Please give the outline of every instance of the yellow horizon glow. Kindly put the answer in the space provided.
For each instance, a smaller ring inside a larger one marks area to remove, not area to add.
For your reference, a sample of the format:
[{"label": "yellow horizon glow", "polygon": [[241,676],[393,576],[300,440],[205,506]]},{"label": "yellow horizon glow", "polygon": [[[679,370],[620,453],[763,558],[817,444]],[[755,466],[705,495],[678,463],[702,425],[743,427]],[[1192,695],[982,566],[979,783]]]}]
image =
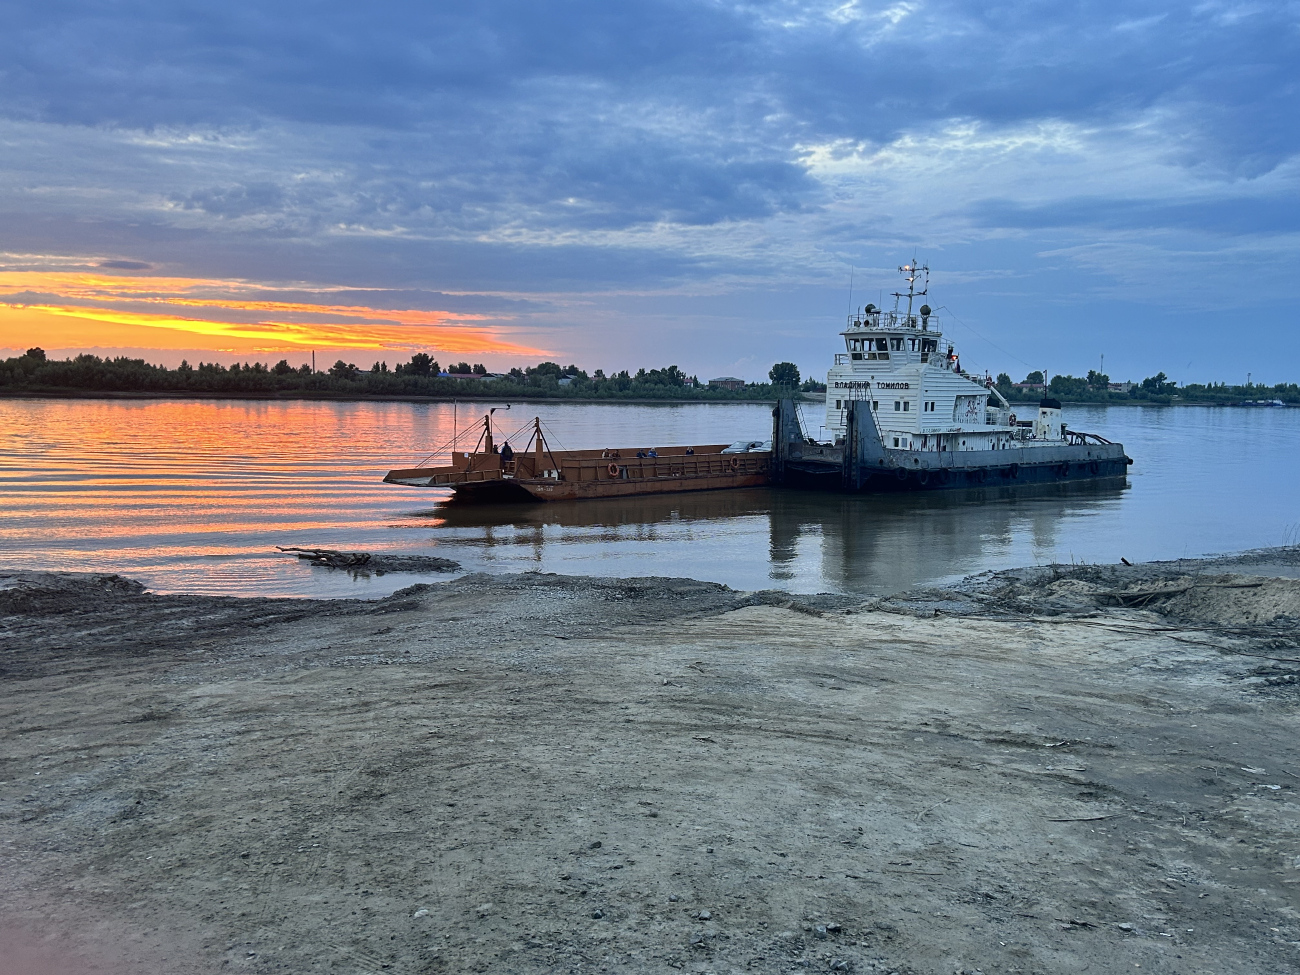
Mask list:
[{"label": "yellow horizon glow", "polygon": [[[34,302],[0,304],[0,347],[50,346],[65,347],[188,349],[236,354],[297,352],[320,349],[367,351],[424,351],[463,354],[508,354],[543,356],[551,353],[500,338],[487,316],[434,310],[376,308],[365,305],[336,305],[339,294],[361,289],[294,287],[328,294],[334,302],[281,301],[257,297],[259,293],[282,289],[254,283],[204,279],[104,275],[64,272],[0,271],[0,297],[33,293]],[[231,312],[275,313],[276,320],[234,321]],[[138,310],[140,305],[174,307],[184,314]]]}]

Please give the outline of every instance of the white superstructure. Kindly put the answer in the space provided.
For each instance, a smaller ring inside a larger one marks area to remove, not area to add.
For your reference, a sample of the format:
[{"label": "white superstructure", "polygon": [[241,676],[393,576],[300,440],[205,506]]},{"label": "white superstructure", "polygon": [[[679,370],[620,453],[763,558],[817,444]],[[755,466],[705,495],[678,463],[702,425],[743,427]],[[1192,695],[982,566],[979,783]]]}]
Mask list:
[{"label": "white superstructure", "polygon": [[[912,263],[898,268],[908,282],[908,292],[895,293],[895,310],[886,312],[870,304],[850,315],[844,332],[845,351],[837,354],[827,377],[825,428],[834,443],[843,440],[849,404],[855,400],[869,400],[885,447],[921,451],[973,451],[1025,446],[1027,441],[1059,443],[1067,439],[1058,404],[1046,400],[1040,408],[1022,407],[1020,418],[987,377],[971,376],[962,370],[957,353],[943,336],[939,321],[927,303],[914,310],[915,301],[928,295],[928,268]],[[906,298],[906,310],[898,307]],[[919,278],[923,288],[915,289]]]}]

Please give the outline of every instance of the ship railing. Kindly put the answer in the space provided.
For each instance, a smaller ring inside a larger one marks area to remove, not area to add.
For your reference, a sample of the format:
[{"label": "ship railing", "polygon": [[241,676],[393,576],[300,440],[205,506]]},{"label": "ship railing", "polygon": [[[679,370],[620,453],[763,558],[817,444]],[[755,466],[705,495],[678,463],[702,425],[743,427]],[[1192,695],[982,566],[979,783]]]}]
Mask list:
[{"label": "ship railing", "polygon": [[1097,434],[1067,429],[1066,432],[1072,443],[1082,445],[1091,441],[1101,445],[1112,445],[1113,442]]},{"label": "ship railing", "polygon": [[770,451],[751,451],[746,453],[674,455],[639,458],[631,457],[604,459],[595,462],[563,463],[559,479],[572,481],[611,480],[652,480],[658,478],[678,478],[689,479],[713,477],[764,474],[768,472],[772,455]]},{"label": "ship railing", "polygon": [[847,320],[849,328],[894,328],[898,327],[917,328],[924,330],[939,330],[940,320],[936,315],[923,316],[916,314],[909,315],[893,311],[883,311],[870,314],[855,313],[848,316]]}]

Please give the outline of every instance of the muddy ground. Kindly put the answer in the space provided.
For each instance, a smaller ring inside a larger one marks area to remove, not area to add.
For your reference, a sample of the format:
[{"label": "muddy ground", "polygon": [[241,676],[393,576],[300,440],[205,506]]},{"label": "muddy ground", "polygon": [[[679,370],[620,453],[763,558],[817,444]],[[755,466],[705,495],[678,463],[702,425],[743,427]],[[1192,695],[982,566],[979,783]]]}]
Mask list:
[{"label": "muddy ground", "polygon": [[882,600],[741,593],[691,580],[473,575],[404,591],[379,602],[154,597],[120,577],[19,574],[0,580],[0,972],[87,972],[1066,972],[1251,973],[1300,971],[1300,737],[1300,589],[1294,552],[1272,552],[1234,563],[1021,569]]}]

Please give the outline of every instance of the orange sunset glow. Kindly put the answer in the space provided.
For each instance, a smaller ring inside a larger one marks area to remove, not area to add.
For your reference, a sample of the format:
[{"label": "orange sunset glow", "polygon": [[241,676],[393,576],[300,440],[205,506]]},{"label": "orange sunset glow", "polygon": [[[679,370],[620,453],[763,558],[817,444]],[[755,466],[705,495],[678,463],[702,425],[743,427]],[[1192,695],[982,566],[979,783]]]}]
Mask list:
[{"label": "orange sunset glow", "polygon": [[502,339],[500,325],[483,315],[427,309],[383,309],[345,302],[351,289],[296,286],[292,290],[321,294],[322,301],[281,301],[268,294],[282,289],[245,281],[28,270],[0,270],[0,347],[21,348],[33,345],[55,348],[136,348],[204,350],[240,355],[282,353],[319,349],[347,351],[433,351],[458,354],[493,354],[546,355],[546,351]]}]

